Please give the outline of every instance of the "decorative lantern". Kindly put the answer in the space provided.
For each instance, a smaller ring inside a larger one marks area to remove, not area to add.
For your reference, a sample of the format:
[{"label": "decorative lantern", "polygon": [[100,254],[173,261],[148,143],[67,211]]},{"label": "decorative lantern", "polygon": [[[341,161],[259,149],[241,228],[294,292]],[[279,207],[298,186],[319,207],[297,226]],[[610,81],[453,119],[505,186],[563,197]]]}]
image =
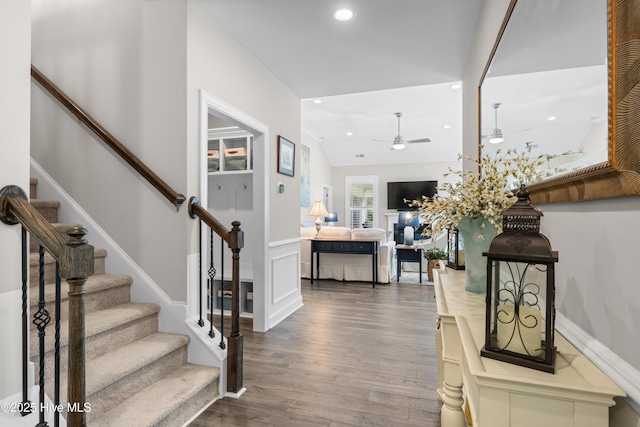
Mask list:
[{"label": "decorative lantern", "polygon": [[493,239],[488,252],[482,254],[487,257],[487,280],[485,345],[481,351],[482,356],[507,362],[550,373],[555,373],[556,349],[554,345],[555,313],[555,279],[554,268],[558,258],[557,252],[552,250],[547,238],[539,233],[541,212],[530,204],[526,187],[522,185],[516,195],[518,199],[514,205],[503,212],[503,232]]},{"label": "decorative lantern", "polygon": [[447,266],[452,268],[456,270],[465,270],[464,246],[462,238],[459,234],[458,228],[454,228],[452,231],[450,227],[447,230]]}]

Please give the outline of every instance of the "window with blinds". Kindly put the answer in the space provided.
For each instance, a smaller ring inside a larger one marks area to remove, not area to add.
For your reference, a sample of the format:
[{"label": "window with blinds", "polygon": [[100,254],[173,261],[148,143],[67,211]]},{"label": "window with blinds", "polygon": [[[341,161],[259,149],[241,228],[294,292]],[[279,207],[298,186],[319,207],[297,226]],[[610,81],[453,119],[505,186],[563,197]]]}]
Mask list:
[{"label": "window with blinds", "polygon": [[350,228],[372,228],[377,227],[377,220],[375,212],[377,211],[377,202],[376,198],[377,192],[377,177],[346,177],[346,190],[348,218]]}]

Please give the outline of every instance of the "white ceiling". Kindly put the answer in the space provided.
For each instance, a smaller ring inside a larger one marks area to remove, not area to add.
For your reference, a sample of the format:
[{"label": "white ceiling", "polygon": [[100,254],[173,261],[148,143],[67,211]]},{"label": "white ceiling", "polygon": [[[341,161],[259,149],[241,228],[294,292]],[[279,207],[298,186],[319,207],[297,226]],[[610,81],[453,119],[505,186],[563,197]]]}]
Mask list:
[{"label": "white ceiling", "polygon": [[[322,143],[332,166],[454,161],[461,150],[461,125],[462,111],[461,90],[450,87],[461,80],[483,0],[212,0],[219,24],[301,98],[301,121],[303,130]],[[585,11],[597,10],[602,17],[599,7],[592,7],[592,3],[605,4],[601,0],[565,0],[528,0],[527,16],[553,14],[543,27],[532,25],[548,36],[557,27],[567,31],[573,23],[586,21]],[[401,133],[405,140],[428,137],[433,142],[408,145],[405,150],[390,150],[391,142],[398,133],[396,112],[402,112]],[[500,54],[521,53],[516,62],[540,64],[546,55],[526,54],[518,44],[500,50]],[[350,22],[337,22],[332,14],[341,7],[350,7],[356,14]],[[595,32],[589,20],[589,31],[579,33],[584,46],[594,46],[586,39]],[[513,122],[510,128],[517,129],[530,126]],[[571,56],[577,50],[570,48],[561,57]],[[313,104],[311,99],[322,99],[322,104]],[[520,118],[531,115],[521,111]],[[581,10],[579,16],[572,7]],[[503,109],[509,109],[506,100]]]},{"label": "white ceiling", "polygon": [[[216,6],[220,25],[245,47],[302,99],[302,129],[323,143],[329,160],[333,166],[455,160],[461,148],[461,90],[450,90],[451,83],[461,81],[482,0],[213,0]],[[402,135],[405,140],[429,137],[432,143],[413,144],[403,151],[389,151],[397,131],[396,112],[402,112]],[[334,11],[347,5],[356,13],[351,22],[337,22],[333,17]],[[323,104],[315,105],[308,98],[322,98]],[[448,131],[442,127],[446,124],[452,126]],[[389,144],[371,139],[389,140]]]}]

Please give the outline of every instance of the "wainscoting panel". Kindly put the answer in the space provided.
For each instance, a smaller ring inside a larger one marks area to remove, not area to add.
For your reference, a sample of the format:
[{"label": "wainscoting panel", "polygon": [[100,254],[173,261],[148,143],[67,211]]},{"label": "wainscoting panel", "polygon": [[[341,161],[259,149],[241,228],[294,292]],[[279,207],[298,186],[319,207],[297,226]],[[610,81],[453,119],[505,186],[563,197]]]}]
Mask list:
[{"label": "wainscoting panel", "polygon": [[270,281],[269,292],[267,300],[269,305],[269,326],[272,327],[276,325],[303,305],[302,303],[300,273],[300,239],[292,239],[278,242],[273,242],[269,245],[270,251]]}]

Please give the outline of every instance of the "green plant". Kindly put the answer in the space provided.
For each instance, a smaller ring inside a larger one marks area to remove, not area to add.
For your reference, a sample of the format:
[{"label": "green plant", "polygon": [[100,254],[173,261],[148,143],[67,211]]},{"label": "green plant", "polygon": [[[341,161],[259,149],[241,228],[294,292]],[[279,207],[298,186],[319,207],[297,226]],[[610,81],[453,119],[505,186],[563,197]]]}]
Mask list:
[{"label": "green plant", "polygon": [[425,249],[423,253],[424,258],[428,260],[434,260],[447,259],[447,255],[445,251],[443,249],[436,247],[432,247],[434,248]]}]

